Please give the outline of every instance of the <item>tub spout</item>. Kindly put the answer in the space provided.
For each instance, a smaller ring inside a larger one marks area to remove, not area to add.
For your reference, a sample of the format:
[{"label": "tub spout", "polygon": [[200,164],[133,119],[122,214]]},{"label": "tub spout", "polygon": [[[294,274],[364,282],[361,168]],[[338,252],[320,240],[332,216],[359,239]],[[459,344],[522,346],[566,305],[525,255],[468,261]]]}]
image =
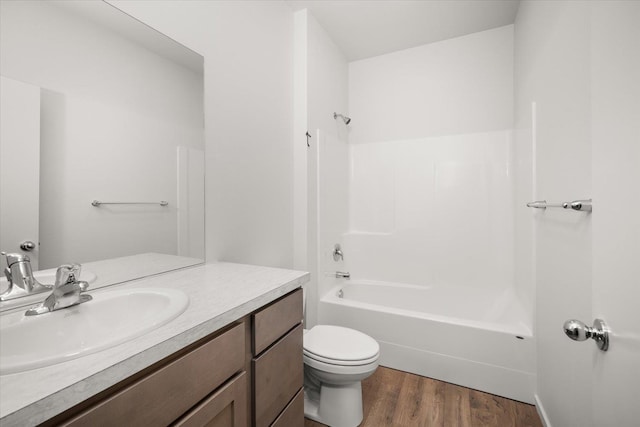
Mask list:
[{"label": "tub spout", "polygon": [[335,275],[336,278],[341,278],[350,279],[350,273],[348,272],[343,272],[337,271]]}]

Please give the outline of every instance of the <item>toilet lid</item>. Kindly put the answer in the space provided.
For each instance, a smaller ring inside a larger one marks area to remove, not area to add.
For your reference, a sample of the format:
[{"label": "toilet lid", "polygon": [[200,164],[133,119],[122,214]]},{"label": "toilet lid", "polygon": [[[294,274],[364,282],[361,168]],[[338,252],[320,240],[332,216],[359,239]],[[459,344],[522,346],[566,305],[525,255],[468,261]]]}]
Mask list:
[{"label": "toilet lid", "polygon": [[374,339],[363,333],[349,328],[327,325],[317,325],[307,332],[304,336],[304,340],[303,345],[305,353],[309,356],[318,356],[319,358],[340,361],[365,361],[377,357],[379,350],[379,345]]}]

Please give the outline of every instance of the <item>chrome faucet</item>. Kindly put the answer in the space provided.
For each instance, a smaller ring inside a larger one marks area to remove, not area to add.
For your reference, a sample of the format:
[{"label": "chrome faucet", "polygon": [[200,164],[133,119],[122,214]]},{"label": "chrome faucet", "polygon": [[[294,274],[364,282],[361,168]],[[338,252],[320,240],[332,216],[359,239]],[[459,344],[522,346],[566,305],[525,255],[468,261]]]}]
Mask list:
[{"label": "chrome faucet", "polygon": [[335,275],[336,278],[341,278],[350,279],[350,273],[348,272],[343,272],[337,271]]},{"label": "chrome faucet", "polygon": [[88,289],[89,285],[86,281],[78,281],[75,277],[79,277],[81,268],[80,264],[73,264],[71,265],[63,265],[57,269],[55,282],[52,293],[40,304],[31,308],[25,312],[25,316],[30,316],[42,314],[58,310],[86,302],[91,300],[92,296],[81,293]]},{"label": "chrome faucet", "polygon": [[0,252],[0,254],[6,257],[7,267],[3,270],[8,282],[8,289],[0,295],[0,301],[4,301],[39,293],[51,290],[51,286],[39,283],[33,276],[30,260],[28,256],[20,254]]}]

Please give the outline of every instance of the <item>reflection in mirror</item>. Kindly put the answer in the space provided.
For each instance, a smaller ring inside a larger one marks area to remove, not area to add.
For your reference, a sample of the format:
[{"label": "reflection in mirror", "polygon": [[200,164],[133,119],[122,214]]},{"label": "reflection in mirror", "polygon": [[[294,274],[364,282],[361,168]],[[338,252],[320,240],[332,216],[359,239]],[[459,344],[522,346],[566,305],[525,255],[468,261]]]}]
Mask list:
[{"label": "reflection in mirror", "polygon": [[[144,253],[154,253],[184,257],[187,264],[200,262],[204,257],[204,151],[203,58],[103,1],[1,1],[0,65],[2,104],[1,136],[0,251],[21,252],[20,243],[27,241],[39,242],[35,250],[28,252],[35,270],[51,268],[70,262],[82,263]],[[149,204],[91,204],[95,199],[104,202],[154,202]]]}]

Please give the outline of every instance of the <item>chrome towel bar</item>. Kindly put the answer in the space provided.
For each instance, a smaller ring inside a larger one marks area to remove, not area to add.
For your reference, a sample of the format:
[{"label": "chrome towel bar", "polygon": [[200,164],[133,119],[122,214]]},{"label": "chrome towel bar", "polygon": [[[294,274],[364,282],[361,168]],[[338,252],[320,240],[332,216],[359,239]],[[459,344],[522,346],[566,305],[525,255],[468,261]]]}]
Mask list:
[{"label": "chrome towel bar", "polygon": [[117,205],[126,205],[143,204],[147,204],[164,206],[168,206],[168,202],[166,201],[154,202],[102,202],[97,200],[93,200],[91,203],[92,206],[98,207],[101,205],[109,204],[112,205],[116,204]]},{"label": "chrome towel bar", "polygon": [[586,199],[584,200],[575,200],[570,202],[556,203],[549,203],[545,200],[540,201],[536,201],[527,203],[527,207],[535,208],[538,209],[555,208],[572,209],[570,210],[590,212],[592,211],[592,199]]}]

